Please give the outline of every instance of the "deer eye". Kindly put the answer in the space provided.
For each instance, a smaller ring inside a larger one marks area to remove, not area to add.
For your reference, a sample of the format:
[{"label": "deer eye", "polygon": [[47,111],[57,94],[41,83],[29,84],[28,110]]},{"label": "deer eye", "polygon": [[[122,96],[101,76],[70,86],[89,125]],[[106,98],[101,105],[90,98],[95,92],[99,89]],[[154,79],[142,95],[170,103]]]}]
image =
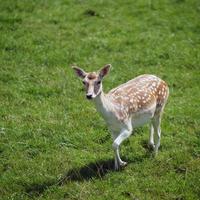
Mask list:
[{"label": "deer eye", "polygon": [[86,85],[86,81],[82,81],[83,84]]},{"label": "deer eye", "polygon": [[101,81],[97,81],[98,86],[100,83],[101,85]]}]

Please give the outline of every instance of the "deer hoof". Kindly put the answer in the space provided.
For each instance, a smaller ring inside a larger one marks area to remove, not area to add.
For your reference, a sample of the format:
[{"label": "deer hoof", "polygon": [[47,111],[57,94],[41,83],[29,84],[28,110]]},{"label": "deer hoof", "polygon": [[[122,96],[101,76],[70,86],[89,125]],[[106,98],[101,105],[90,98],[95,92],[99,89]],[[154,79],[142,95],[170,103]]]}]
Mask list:
[{"label": "deer hoof", "polygon": [[124,167],[127,166],[127,162],[122,161],[120,164],[120,167]]}]

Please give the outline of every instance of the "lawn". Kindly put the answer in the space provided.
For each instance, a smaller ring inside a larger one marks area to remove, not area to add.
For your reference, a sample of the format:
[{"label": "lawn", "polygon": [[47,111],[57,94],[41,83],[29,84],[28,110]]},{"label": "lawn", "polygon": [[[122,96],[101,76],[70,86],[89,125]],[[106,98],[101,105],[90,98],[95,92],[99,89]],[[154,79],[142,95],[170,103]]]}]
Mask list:
[{"label": "lawn", "polygon": [[[160,199],[193,200],[200,199],[200,46],[200,0],[99,0],[37,0],[33,1],[23,0],[0,0],[0,199],[5,200],[50,199],[60,200],[64,199],[89,200],[111,199],[122,200],[145,200]],[[109,75],[104,79],[104,88],[106,92],[136,76],[145,73],[155,74],[165,80],[170,88],[170,97],[163,116],[161,147],[158,156],[154,159],[147,147],[148,135],[148,126],[137,129],[134,134],[121,145],[121,154],[124,160],[128,161],[128,166],[122,171],[113,171],[113,158],[112,141],[104,121],[96,111],[93,104],[86,100],[81,81],[75,76],[70,66],[75,64],[83,68],[87,71],[98,69],[110,62],[113,66]]]}]

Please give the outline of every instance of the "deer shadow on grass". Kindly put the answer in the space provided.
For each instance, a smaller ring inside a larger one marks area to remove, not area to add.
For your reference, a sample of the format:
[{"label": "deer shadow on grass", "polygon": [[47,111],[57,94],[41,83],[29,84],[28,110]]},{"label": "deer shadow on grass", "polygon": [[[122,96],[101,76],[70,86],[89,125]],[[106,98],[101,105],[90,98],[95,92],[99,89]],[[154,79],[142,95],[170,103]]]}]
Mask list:
[{"label": "deer shadow on grass", "polygon": [[56,186],[61,186],[68,183],[68,182],[75,181],[81,182],[82,181],[89,180],[93,178],[101,179],[102,178],[108,173],[111,171],[114,171],[114,160],[110,160],[102,160],[92,163],[90,163],[82,167],[78,168],[74,168],[65,173],[60,179],[46,181],[41,183],[25,186],[25,191],[28,195],[29,196],[39,196],[43,194],[49,187]]},{"label": "deer shadow on grass", "polygon": [[61,178],[58,182],[59,185],[62,185],[68,182],[69,181],[83,181],[88,180],[94,178],[100,179],[104,177],[105,175],[111,171],[114,171],[114,160],[108,159],[110,160],[102,160],[92,163],[90,163],[80,168],[75,168],[70,170],[65,174]]},{"label": "deer shadow on grass", "polygon": [[[75,168],[70,170],[62,176],[59,180],[57,184],[60,185],[62,185],[70,181],[77,181],[79,182],[92,179],[92,178],[101,179],[107,174],[110,172],[115,171],[116,171],[114,167],[114,159],[110,159],[106,160],[102,160],[95,162],[90,163],[80,168]],[[149,157],[149,154],[145,154],[144,156],[136,157],[132,159],[126,158],[126,160],[122,155],[122,159],[124,159],[130,164],[131,163],[136,163],[143,162],[144,159]],[[117,171],[122,171],[127,167],[124,167]]]},{"label": "deer shadow on grass", "polygon": [[[69,182],[80,182],[89,180],[94,178],[97,179],[101,179],[107,174],[110,172],[115,171],[114,168],[114,161],[113,159],[109,159],[107,160],[101,160],[96,162],[92,162],[86,165],[79,168],[73,168],[65,173],[63,175],[61,178],[52,180],[48,180],[43,182],[25,186],[25,191],[28,195],[29,196],[39,196],[43,194],[49,188],[53,186],[61,186],[66,184]],[[125,160],[129,162],[127,163],[134,163],[143,162],[144,158],[148,157],[148,155],[144,155],[144,157],[137,157],[133,158],[133,160],[127,159]],[[124,168],[120,169],[123,170]]]}]

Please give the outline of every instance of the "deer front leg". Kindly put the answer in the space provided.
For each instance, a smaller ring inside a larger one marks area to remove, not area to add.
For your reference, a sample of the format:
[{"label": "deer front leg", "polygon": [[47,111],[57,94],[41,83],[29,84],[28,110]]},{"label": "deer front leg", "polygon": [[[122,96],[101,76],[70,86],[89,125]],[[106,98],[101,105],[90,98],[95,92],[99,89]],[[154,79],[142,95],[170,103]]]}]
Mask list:
[{"label": "deer front leg", "polygon": [[119,152],[119,147],[122,142],[130,136],[132,132],[131,130],[123,129],[120,133],[116,138],[113,143],[113,147],[115,155],[115,170],[119,170],[121,166],[122,167],[127,165],[127,163],[121,160]]},{"label": "deer front leg", "polygon": [[122,167],[123,167],[127,165],[127,162],[121,160],[119,153],[119,147],[114,150],[115,152],[115,170],[119,170],[121,166]]}]

